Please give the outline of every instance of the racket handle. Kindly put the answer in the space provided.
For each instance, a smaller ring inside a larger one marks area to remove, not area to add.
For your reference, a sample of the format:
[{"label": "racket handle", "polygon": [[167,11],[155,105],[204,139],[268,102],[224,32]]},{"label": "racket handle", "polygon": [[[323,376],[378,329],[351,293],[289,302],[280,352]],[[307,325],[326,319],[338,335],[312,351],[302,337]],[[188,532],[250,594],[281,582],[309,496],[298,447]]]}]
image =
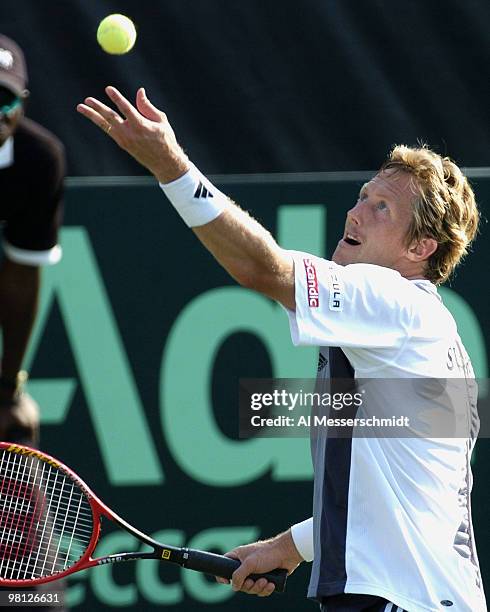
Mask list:
[{"label": "racket handle", "polygon": [[[193,549],[183,549],[184,559],[182,565],[186,568],[212,575],[230,579],[233,573],[240,565],[240,561],[225,556]],[[253,574],[249,576],[253,581],[263,577],[275,585],[275,592],[284,592],[288,573],[286,569],[276,569],[264,574]]]}]

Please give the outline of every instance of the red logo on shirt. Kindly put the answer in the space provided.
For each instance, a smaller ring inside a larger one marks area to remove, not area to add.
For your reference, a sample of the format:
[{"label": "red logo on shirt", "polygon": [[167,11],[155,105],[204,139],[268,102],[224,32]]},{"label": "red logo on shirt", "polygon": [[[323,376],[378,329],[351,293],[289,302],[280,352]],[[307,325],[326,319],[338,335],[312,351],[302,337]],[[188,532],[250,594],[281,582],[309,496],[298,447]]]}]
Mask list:
[{"label": "red logo on shirt", "polygon": [[316,269],[313,263],[310,259],[303,259],[306,273],[307,283],[307,289],[308,303],[310,308],[315,307],[319,307],[319,298],[318,283]]}]

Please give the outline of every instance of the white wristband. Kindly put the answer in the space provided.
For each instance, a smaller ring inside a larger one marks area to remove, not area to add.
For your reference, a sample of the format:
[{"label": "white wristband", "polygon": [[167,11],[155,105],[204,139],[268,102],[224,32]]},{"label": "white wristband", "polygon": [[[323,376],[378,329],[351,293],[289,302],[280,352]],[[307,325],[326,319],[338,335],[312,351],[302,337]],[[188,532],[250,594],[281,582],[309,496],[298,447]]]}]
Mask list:
[{"label": "white wristband", "polygon": [[305,561],[311,562],[314,558],[313,533],[313,518],[310,518],[302,522],[296,524],[291,527],[291,535],[294,543],[299,553]]},{"label": "white wristband", "polygon": [[212,221],[220,215],[227,206],[229,201],[226,195],[217,189],[193,164],[188,172],[178,179],[166,184],[159,183],[160,187],[184,221],[190,228],[204,225]]}]

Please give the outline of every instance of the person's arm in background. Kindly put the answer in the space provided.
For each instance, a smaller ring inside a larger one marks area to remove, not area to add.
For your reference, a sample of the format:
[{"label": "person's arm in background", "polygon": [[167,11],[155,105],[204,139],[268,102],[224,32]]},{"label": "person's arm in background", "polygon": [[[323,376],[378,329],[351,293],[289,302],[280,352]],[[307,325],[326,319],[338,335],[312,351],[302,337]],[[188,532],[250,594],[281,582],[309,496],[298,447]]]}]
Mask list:
[{"label": "person's arm in background", "polygon": [[[2,328],[3,346],[1,377],[0,381],[14,381],[20,369],[37,311],[40,282],[40,271],[39,267],[24,265],[12,261],[5,256],[0,266],[0,323]],[[0,396],[6,397],[7,393]],[[4,390],[0,388],[0,393]]]},{"label": "person's arm in background", "polygon": [[16,263],[5,257],[0,265],[0,322],[2,333],[3,346],[0,383],[0,439],[6,439],[6,433],[17,438],[35,439],[38,421],[37,408],[24,397],[21,407],[21,382],[19,374],[36,315],[40,283],[40,269],[36,267]]}]

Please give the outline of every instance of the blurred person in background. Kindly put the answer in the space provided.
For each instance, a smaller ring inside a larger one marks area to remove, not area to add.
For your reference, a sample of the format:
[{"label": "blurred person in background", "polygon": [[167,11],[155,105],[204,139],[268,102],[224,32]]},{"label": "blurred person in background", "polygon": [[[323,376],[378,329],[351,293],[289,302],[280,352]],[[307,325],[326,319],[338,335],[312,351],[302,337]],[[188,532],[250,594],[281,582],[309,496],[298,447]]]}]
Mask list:
[{"label": "blurred person in background", "polygon": [[22,389],[28,375],[21,369],[36,315],[41,278],[40,266],[58,263],[62,251],[57,243],[62,214],[63,183],[65,172],[65,158],[63,146],[53,134],[24,115],[29,92],[27,88],[28,76],[23,52],[13,40],[0,34],[0,218],[3,223],[3,258],[0,264],[0,322],[3,344],[0,375],[0,439],[36,445],[39,439],[39,410],[35,402]]},{"label": "blurred person in background", "polygon": [[[28,374],[21,369],[36,315],[41,279],[40,266],[58,263],[61,257],[61,249],[58,243],[58,231],[61,223],[63,187],[65,172],[65,157],[63,145],[50,131],[24,116],[26,102],[29,96],[27,70],[23,52],[13,40],[0,34],[0,217],[3,222],[3,258],[0,264],[0,322],[3,343],[0,376],[0,440],[22,443],[31,446],[37,446],[39,439],[39,409],[36,402],[22,389]],[[55,587],[47,585],[38,585],[34,590],[39,593],[64,590],[64,583],[57,583]],[[33,607],[26,605],[22,609],[63,611],[63,607],[38,606]]]}]

